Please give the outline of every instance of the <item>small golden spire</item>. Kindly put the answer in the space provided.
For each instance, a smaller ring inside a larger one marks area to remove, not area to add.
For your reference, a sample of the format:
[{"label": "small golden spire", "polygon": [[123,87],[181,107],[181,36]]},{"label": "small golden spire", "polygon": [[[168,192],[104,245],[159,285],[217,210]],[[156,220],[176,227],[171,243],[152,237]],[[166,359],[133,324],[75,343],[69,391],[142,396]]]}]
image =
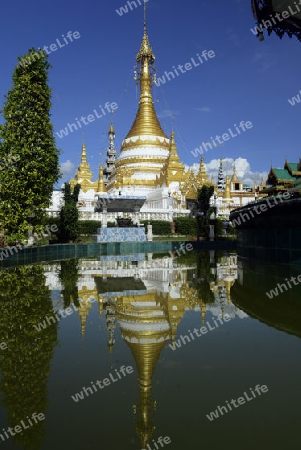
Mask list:
[{"label": "small golden spire", "polygon": [[204,156],[202,155],[200,159],[200,164],[199,171],[197,177],[197,179],[200,185],[201,185],[206,181],[208,181],[208,176],[206,172],[206,169],[204,161]]},{"label": "small golden spire", "polygon": [[240,182],[236,174],[236,166],[234,162],[233,171],[233,175],[231,179],[231,183],[240,183]]},{"label": "small golden spire", "polygon": [[229,175],[226,175],[226,186],[225,190],[223,194],[223,198],[226,199],[231,199],[230,181],[230,179]]},{"label": "small golden spire", "polygon": [[177,153],[177,149],[175,141],[175,135],[174,131],[172,131],[170,141],[170,155],[173,155],[178,156]]},{"label": "small golden spire", "polygon": [[81,162],[82,164],[86,164],[87,162],[86,147],[85,142],[84,144],[84,140],[83,139],[82,145],[82,149]]},{"label": "small golden spire", "polygon": [[260,188],[261,188],[265,187],[264,179],[262,175],[261,179]]},{"label": "small golden spire", "polygon": [[103,168],[101,164],[100,165],[99,170],[99,174],[98,183],[97,192],[106,192],[106,190],[104,180]]}]

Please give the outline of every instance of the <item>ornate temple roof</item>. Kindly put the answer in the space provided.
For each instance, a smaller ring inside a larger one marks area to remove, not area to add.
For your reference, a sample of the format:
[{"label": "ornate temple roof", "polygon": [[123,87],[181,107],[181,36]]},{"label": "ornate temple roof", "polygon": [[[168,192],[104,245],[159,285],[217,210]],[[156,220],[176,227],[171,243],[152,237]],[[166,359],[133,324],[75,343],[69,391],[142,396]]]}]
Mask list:
[{"label": "ornate temple roof", "polygon": [[[140,63],[139,72],[140,70],[140,98],[138,110],[133,124],[122,145],[121,151],[129,147],[134,147],[140,144],[137,140],[135,142],[131,142],[129,138],[147,136],[160,137],[164,139],[168,139],[162,128],[155,112],[151,89],[154,82],[154,79],[151,72],[155,58],[151,46],[150,46],[145,23],[144,25],[144,32],[141,46],[136,58],[137,63]],[[144,139],[143,142],[154,146],[154,140],[148,139]],[[169,142],[164,141],[161,143],[165,147]]]}]

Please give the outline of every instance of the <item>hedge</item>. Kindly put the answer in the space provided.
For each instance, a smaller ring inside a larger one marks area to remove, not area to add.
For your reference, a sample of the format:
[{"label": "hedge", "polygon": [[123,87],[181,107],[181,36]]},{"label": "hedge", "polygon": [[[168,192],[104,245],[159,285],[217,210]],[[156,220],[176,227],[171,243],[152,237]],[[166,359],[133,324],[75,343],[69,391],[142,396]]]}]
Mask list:
[{"label": "hedge", "polygon": [[79,223],[79,235],[93,235],[97,234],[97,229],[101,227],[101,221],[93,220],[80,220]]},{"label": "hedge", "polygon": [[152,225],[152,233],[155,235],[170,235],[171,233],[171,222],[167,221],[159,220],[143,220],[139,223],[143,224],[147,232],[147,226],[148,224]]},{"label": "hedge", "polygon": [[[188,236],[196,236],[196,218],[180,217],[175,220],[175,233]],[[153,235],[171,235],[171,224],[169,221],[153,220],[143,220],[139,222],[143,224],[147,232],[147,225],[151,224],[153,228]],[[101,221],[91,220],[79,220],[79,235],[92,235],[97,234],[97,229],[101,227]],[[47,217],[45,221],[45,225],[56,225],[60,231],[60,217]],[[224,220],[218,218],[216,226],[216,236],[223,236],[222,228]],[[227,229],[227,235],[236,235],[236,229],[229,225]],[[115,222],[108,222],[106,227],[114,227],[116,226]],[[53,234],[59,234],[58,232]]]},{"label": "hedge", "polygon": [[187,236],[196,236],[197,230],[196,218],[182,217],[178,217],[180,218],[175,219],[175,229],[176,233]]}]

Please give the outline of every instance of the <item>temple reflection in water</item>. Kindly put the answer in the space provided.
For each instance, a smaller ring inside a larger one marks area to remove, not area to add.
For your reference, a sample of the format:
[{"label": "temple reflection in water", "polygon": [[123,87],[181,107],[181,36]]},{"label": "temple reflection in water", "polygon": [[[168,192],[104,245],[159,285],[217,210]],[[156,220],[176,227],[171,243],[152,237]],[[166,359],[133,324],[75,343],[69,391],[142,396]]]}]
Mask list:
[{"label": "temple reflection in water", "polygon": [[[108,350],[113,353],[115,329],[118,323],[122,337],[130,349],[136,364],[139,379],[140,393],[138,404],[133,406],[133,413],[137,415],[136,430],[144,449],[150,440],[155,428],[154,415],[156,408],[156,401],[152,396],[152,380],[161,352],[168,342],[174,342],[179,324],[187,311],[199,311],[202,325],[206,320],[206,310],[215,316],[227,314],[233,317],[237,314],[242,318],[246,316],[243,312],[238,310],[231,304],[230,289],[237,278],[237,254],[216,255],[212,250],[210,253],[199,253],[191,258],[144,254],[102,256],[97,260],[79,260],[78,265],[78,273],[77,292],[70,294],[69,300],[61,294],[65,304],[57,303],[53,306],[55,310],[63,309],[73,303],[75,297],[80,303],[78,310],[81,322],[81,332],[84,337],[87,318],[94,301],[98,302],[99,314],[105,313],[108,336]],[[50,290],[66,292],[60,276],[63,268],[58,265],[45,266],[45,273]]]},{"label": "temple reflection in water", "polygon": [[[112,448],[149,449],[160,435],[169,436],[175,449],[182,448],[186,441],[193,447],[197,442],[196,435],[180,433],[184,415],[197,431],[201,428],[205,443],[209,445],[213,435],[205,415],[224,399],[241,392],[261,381],[274,388],[282,402],[289,401],[290,382],[283,394],[276,388],[283,385],[283,379],[291,380],[298,376],[298,371],[287,371],[287,367],[295,367],[301,333],[300,322],[300,287],[295,287],[271,299],[265,294],[280,283],[301,271],[297,268],[262,265],[239,258],[235,253],[192,252],[181,256],[157,254],[138,254],[114,256],[101,256],[96,259],[66,260],[45,265],[20,267],[1,272],[0,281],[0,334],[8,349],[0,351],[1,382],[0,389],[3,400],[1,425],[4,430],[15,426],[35,412],[45,414],[46,420],[11,438],[9,442],[25,449],[46,450],[55,447],[57,426],[71,420],[75,424],[69,435],[64,426],[60,428],[60,440],[69,439],[64,444],[65,448],[85,448],[86,437],[81,432],[83,419],[88,424],[91,435],[92,448],[98,448],[98,423],[113,421],[118,433],[102,429],[103,444]],[[134,376],[75,404],[70,397],[90,383],[124,364],[136,366],[138,382]],[[227,314],[234,319],[174,352],[170,346],[195,327],[199,328]],[[272,408],[268,396],[266,402],[245,407],[244,414],[252,420],[255,416],[261,422],[266,415],[278,414],[278,408]],[[231,434],[233,429],[220,419],[217,423],[221,432]],[[59,318],[38,330],[35,326],[51,316]],[[71,315],[61,319],[60,311],[70,307]],[[285,423],[292,418],[289,414],[274,419]],[[261,434],[255,431],[249,442],[252,446]],[[243,436],[247,431],[242,422],[238,431]],[[270,448],[279,448],[276,436]],[[287,351],[287,340],[296,352]],[[238,420],[232,413],[231,422]]]}]

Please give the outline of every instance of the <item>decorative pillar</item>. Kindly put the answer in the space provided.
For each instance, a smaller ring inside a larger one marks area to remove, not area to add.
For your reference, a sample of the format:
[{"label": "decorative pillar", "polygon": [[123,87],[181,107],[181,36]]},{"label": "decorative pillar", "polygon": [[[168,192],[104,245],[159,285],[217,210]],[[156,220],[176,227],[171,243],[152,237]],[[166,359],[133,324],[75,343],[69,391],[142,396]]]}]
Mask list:
[{"label": "decorative pillar", "polygon": [[107,261],[103,261],[102,273],[103,277],[103,281],[106,281],[107,279]]},{"label": "decorative pillar", "polygon": [[138,227],[140,227],[140,223],[139,216],[140,208],[137,206],[134,207],[134,212],[135,216],[133,217],[135,217],[135,221]]},{"label": "decorative pillar", "polygon": [[147,240],[149,241],[153,241],[152,225],[150,224],[148,224],[147,227]]},{"label": "decorative pillar", "polygon": [[104,207],[103,205],[102,220],[102,228],[107,228],[107,207]]},{"label": "decorative pillar", "polygon": [[152,263],[153,259],[152,260],[153,256],[153,253],[147,253],[147,267],[150,268],[152,267]]}]

